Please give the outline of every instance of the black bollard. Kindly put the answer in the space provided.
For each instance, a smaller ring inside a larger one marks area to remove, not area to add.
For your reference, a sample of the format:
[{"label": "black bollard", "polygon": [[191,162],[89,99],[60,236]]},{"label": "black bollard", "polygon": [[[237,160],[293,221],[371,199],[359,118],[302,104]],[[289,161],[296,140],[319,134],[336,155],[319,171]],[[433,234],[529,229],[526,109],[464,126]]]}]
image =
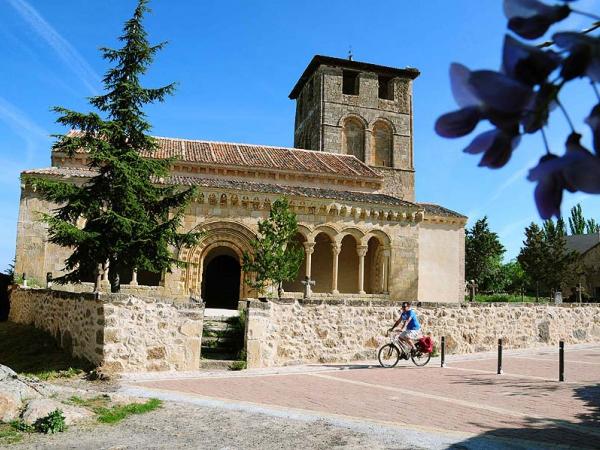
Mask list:
[{"label": "black bollard", "polygon": [[446,367],[445,362],[445,338],[443,335],[441,338],[441,368]]},{"label": "black bollard", "polygon": [[503,374],[502,363],[502,338],[498,339],[498,362],[497,373],[498,375]]},{"label": "black bollard", "polygon": [[559,382],[563,382],[565,381],[564,370],[564,341],[559,341]]}]

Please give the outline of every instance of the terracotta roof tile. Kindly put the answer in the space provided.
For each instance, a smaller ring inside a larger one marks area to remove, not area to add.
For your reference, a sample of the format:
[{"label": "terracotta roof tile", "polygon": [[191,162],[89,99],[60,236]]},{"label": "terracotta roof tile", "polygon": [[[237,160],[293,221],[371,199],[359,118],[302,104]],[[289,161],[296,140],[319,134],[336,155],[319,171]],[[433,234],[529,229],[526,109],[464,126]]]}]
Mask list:
[{"label": "terracotta roof tile", "polygon": [[419,206],[423,208],[425,212],[425,216],[429,215],[436,216],[449,217],[466,218],[468,217],[459,213],[439,205],[428,203],[418,203]]},{"label": "terracotta roof tile", "polygon": [[[300,171],[318,174],[328,174],[354,178],[358,175],[365,178],[382,179],[380,175],[352,155],[347,155],[283,147],[275,147],[245,144],[214,142],[156,137],[159,147],[157,151],[147,156],[158,158],[174,158],[184,162],[212,165],[228,165],[244,167],[271,169],[296,172]],[[79,132],[69,132],[73,135]]]},{"label": "terracotta roof tile", "polygon": [[[291,186],[276,184],[252,182],[214,178],[208,178],[176,176],[165,179],[164,184],[175,184],[189,186],[195,186],[211,188],[224,188],[250,192],[274,194],[326,199],[401,207],[419,208],[419,205],[385,194],[358,192],[299,186]],[[86,178],[93,176],[96,172],[83,168],[52,167],[23,171],[23,175],[43,175]]]}]

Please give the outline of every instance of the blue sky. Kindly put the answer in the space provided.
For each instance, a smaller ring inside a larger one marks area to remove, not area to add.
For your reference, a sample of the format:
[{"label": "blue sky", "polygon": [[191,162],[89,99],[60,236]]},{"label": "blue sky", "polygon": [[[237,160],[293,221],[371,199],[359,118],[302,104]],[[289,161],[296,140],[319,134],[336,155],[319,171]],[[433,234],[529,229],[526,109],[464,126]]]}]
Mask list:
[{"label": "blue sky", "polygon": [[[346,57],[350,45],[357,60],[398,67],[413,66],[423,72],[414,85],[414,141],[418,201],[435,202],[470,216],[470,223],[486,214],[507,248],[507,259],[517,256],[523,237],[523,228],[533,220],[539,220],[533,200],[533,184],[525,181],[526,172],[544,152],[540,135],[526,137],[505,169],[494,171],[477,167],[478,158],[460,152],[471,139],[444,140],[433,133],[433,125],[438,115],[456,108],[449,89],[448,68],[451,62],[458,61],[473,69],[498,68],[505,24],[500,0],[448,0],[368,2],[360,1],[225,1],[153,0],[146,25],[152,41],[169,40],[169,45],[160,53],[145,82],[154,86],[177,80],[179,86],[175,96],[147,110],[155,135],[288,146],[293,146],[294,103],[286,97],[313,54]],[[8,266],[14,256],[20,187],[18,174],[25,169],[50,166],[50,134],[66,131],[56,124],[49,108],[56,105],[87,111],[86,97],[101,92],[101,78],[107,67],[97,48],[118,45],[116,39],[135,5],[135,0],[5,0],[0,3],[0,52],[3,56],[0,85],[0,270]],[[589,145],[589,134],[582,121],[592,107],[592,88],[582,83],[569,90],[565,103]],[[580,201],[586,214],[600,220],[600,196],[573,194],[563,200],[563,213]],[[563,118],[556,113],[551,120],[549,136],[553,151],[561,154],[567,130]],[[599,0],[580,0],[579,10],[600,11]],[[563,26],[581,28],[590,22],[573,16]]]}]

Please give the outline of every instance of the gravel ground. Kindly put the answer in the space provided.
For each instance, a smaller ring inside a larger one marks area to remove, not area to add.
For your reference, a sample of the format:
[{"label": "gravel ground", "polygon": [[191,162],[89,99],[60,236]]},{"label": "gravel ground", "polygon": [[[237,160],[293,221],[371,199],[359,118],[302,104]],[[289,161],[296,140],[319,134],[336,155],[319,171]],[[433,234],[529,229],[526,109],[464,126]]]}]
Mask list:
[{"label": "gravel ground", "polygon": [[424,447],[407,443],[398,430],[382,434],[366,431],[362,432],[334,425],[324,420],[310,421],[296,420],[238,411],[218,409],[174,402],[166,402],[161,409],[150,413],[131,417],[116,425],[81,425],[56,435],[26,435],[22,442],[5,447],[12,450],[23,449],[209,449],[325,449],[334,448],[357,449],[409,448],[415,449]]}]

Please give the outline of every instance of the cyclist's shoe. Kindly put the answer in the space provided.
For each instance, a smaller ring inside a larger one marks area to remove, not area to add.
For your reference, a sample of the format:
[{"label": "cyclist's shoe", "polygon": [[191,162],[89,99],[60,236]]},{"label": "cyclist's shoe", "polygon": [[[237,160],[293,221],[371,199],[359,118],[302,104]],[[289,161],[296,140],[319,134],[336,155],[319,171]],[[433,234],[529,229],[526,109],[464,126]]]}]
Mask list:
[{"label": "cyclist's shoe", "polygon": [[413,348],[412,350],[411,348],[410,355],[413,356],[417,353],[417,349],[416,348]]}]

